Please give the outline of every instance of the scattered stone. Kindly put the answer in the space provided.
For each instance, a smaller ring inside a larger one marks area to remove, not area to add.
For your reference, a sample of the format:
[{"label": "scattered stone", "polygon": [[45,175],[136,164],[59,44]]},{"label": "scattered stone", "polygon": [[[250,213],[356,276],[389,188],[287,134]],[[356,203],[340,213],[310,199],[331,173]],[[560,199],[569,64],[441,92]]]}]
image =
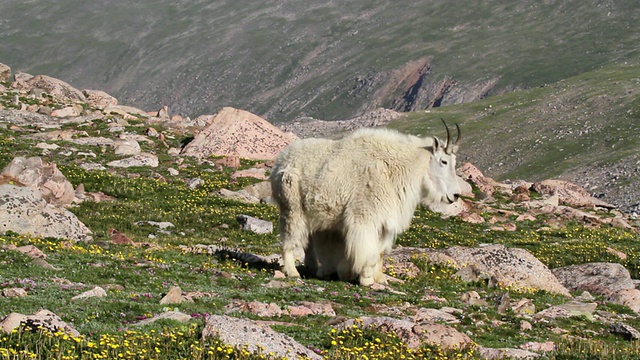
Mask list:
[{"label": "scattered stone", "polygon": [[117,155],[136,155],[141,153],[141,148],[139,144],[136,140],[125,140],[114,143],[115,148],[114,153]]},{"label": "scattered stone", "polygon": [[567,181],[551,179],[534,183],[531,188],[544,196],[558,196],[560,204],[575,207],[592,207],[597,206],[608,207],[612,207],[599,200],[592,197],[588,191],[577,185]]},{"label": "scattered stone", "polygon": [[226,189],[222,188],[216,192],[217,195],[223,198],[234,200],[241,202],[247,203],[254,204],[260,203],[260,199],[249,194],[242,190],[238,191],[233,191]]},{"label": "scattered stone", "polygon": [[411,320],[416,323],[421,324],[427,323],[436,322],[451,324],[456,324],[461,322],[455,315],[438,309],[424,308],[419,308]]},{"label": "scattered stone", "polygon": [[175,227],[174,223],[168,222],[160,222],[144,220],[140,220],[142,221],[137,221],[133,224],[140,226],[138,225],[149,225],[157,227],[163,230],[164,230]]},{"label": "scattered stone", "polygon": [[611,325],[610,330],[611,333],[622,336],[626,340],[632,341],[636,340],[640,340],[640,332],[634,328],[626,324],[622,323],[615,323]]},{"label": "scattered stone", "polygon": [[531,331],[532,329],[532,324],[529,322],[525,320],[521,320],[520,323],[520,331],[524,332],[527,331]]},{"label": "scattered stone", "polygon": [[41,327],[51,332],[61,331],[69,334],[75,337],[79,337],[80,335],[78,331],[65,322],[53,312],[45,309],[41,309],[32,315],[25,315],[17,313],[12,313],[5,317],[0,324],[2,330],[6,333],[10,333],[22,324],[35,330]]},{"label": "scattered stone", "polygon": [[261,180],[267,180],[268,176],[266,174],[266,169],[262,168],[252,168],[244,170],[239,170],[230,175],[232,180],[236,180],[238,178],[248,177],[255,178]]},{"label": "scattered stone", "polygon": [[50,112],[50,116],[60,118],[75,117],[79,116],[82,112],[82,107],[80,106],[70,106],[59,109],[55,109]]},{"label": "scattered stone", "polygon": [[271,222],[259,219],[246,215],[241,215],[237,217],[237,220],[243,230],[251,231],[257,234],[267,234],[272,233],[273,229],[273,225]]},{"label": "scattered stone", "polygon": [[556,350],[556,344],[552,341],[548,341],[544,342],[528,342],[521,345],[520,346],[521,349],[536,352],[551,352]]},{"label": "scattered stone", "polygon": [[585,264],[575,265],[558,268],[552,270],[553,273],[562,284],[572,291],[582,290],[601,295],[607,296],[624,289],[634,289],[635,286],[628,270],[620,264],[616,263],[587,263]]},{"label": "scattered stone", "polygon": [[531,315],[535,314],[536,310],[535,304],[529,299],[523,298],[516,303],[511,306],[512,310],[517,314],[524,315]]},{"label": "scattered stone", "polygon": [[12,298],[17,298],[27,296],[27,292],[25,289],[21,288],[5,288],[4,290],[3,288],[1,293],[3,297]]},{"label": "scattered stone", "polygon": [[351,328],[355,325],[364,328],[369,328],[380,331],[395,333],[410,349],[417,349],[423,344],[439,346],[445,348],[455,348],[464,349],[473,344],[473,342],[468,336],[449,326],[435,323],[427,324],[419,324],[406,320],[401,320],[388,317],[363,317],[358,319],[350,319],[341,323],[335,327],[339,330],[343,330]]},{"label": "scattered stone", "polygon": [[160,304],[179,304],[183,301],[181,288],[177,286],[172,286],[169,290],[165,296],[160,300]]},{"label": "scattered stone", "polygon": [[109,228],[108,232],[110,236],[110,241],[115,244],[122,245],[135,245],[135,242],[130,238],[123,233],[113,228]]},{"label": "scattered stone", "polygon": [[275,356],[293,360],[302,357],[306,357],[312,360],[320,360],[322,357],[288,336],[277,332],[259,322],[243,319],[239,319],[223,315],[221,316],[211,316],[207,319],[202,334],[203,339],[205,340],[211,337],[219,337],[222,342],[238,348],[246,348],[250,352],[256,354],[261,353],[266,355],[271,353]]},{"label": "scattered stone", "polygon": [[144,319],[132,324],[134,326],[141,326],[150,324],[155,322],[159,320],[171,320],[183,323],[190,321],[193,318],[189,315],[178,311],[167,311],[160,314],[154,316],[150,318]]},{"label": "scattered stone", "polygon": [[104,297],[108,296],[106,290],[101,287],[97,286],[90,290],[82,293],[71,298],[71,300],[76,300],[89,298],[94,297]]},{"label": "scattered stone", "polygon": [[488,348],[480,346],[477,350],[478,353],[483,359],[488,360],[511,359],[532,359],[539,358],[541,355],[533,352],[521,349],[509,348]]},{"label": "scattered stone", "polygon": [[479,294],[475,291],[469,291],[467,292],[462,294],[460,297],[461,300],[466,303],[473,306],[489,306],[488,302],[481,298]]},{"label": "scattered stone", "polygon": [[101,110],[108,106],[112,106],[117,105],[118,102],[116,98],[110,95],[103,91],[97,90],[84,89],[82,91],[87,100],[87,102],[89,105]]},{"label": "scattered stone", "polygon": [[22,157],[16,157],[6,166],[0,174],[0,178],[6,179],[20,185],[39,190],[46,201],[55,205],[67,205],[72,203],[75,193],[73,186],[56,166],[56,164],[43,162],[41,158],[37,157],[26,158]]},{"label": "scattered stone", "polygon": [[110,161],[112,162],[107,163],[107,166],[124,168],[141,166],[139,167],[158,167],[159,161],[156,155],[148,153],[141,153],[131,157],[120,160]]}]

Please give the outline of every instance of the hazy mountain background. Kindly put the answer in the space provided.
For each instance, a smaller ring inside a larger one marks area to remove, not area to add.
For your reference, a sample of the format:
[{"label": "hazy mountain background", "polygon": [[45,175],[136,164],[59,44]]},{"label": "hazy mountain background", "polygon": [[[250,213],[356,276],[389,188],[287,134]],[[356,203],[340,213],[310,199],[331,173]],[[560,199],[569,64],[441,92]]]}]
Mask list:
[{"label": "hazy mountain background", "polygon": [[117,97],[121,103],[151,110],[167,105],[172,113],[190,116],[215,113],[224,105],[248,110],[276,124],[306,117],[329,120],[348,119],[379,107],[411,112],[390,125],[413,133],[443,132],[439,117],[463,124],[465,143],[461,159],[475,162],[487,175],[503,179],[520,177],[532,180],[555,177],[573,180],[629,211],[639,211],[640,204],[640,94],[640,1],[460,1],[267,1],[253,2],[221,1],[83,1],[5,0],[0,2],[0,60],[15,70],[58,77],[79,88],[101,89]]},{"label": "hazy mountain background", "polygon": [[159,1],[5,0],[0,3],[0,59],[17,70],[61,78],[79,88],[101,88],[126,103],[143,108],[157,108],[167,104],[173,112],[190,116],[216,112],[221,106],[232,106],[248,110],[276,123],[304,116],[331,120],[349,118],[379,106],[401,110],[413,110],[441,104],[464,102],[514,89],[533,87],[553,82],[612,63],[638,59],[640,4],[636,1],[454,1],[310,1],[290,0],[246,2],[218,0]]}]

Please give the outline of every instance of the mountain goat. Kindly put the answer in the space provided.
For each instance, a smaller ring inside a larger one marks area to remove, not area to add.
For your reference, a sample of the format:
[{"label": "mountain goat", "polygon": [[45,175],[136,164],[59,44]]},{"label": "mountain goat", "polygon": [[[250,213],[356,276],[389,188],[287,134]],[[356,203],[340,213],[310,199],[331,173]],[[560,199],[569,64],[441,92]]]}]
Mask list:
[{"label": "mountain goat", "polygon": [[460,189],[455,174],[457,143],[460,137],[460,130],[456,123],[457,137],[453,143],[447,127],[447,140],[444,144],[436,137],[423,138],[385,129],[361,129],[340,140],[316,139],[311,138],[296,141],[280,152],[270,176],[273,197],[280,210],[279,224],[284,273],[289,276],[300,276],[295,264],[294,250],[305,249],[305,264],[321,278],[335,272],[343,280],[358,280],[361,285],[369,286],[375,282],[386,283],[386,278],[382,271],[383,255],[391,250],[396,236],[408,228],[416,208],[422,199],[433,202],[452,203],[460,196]]}]

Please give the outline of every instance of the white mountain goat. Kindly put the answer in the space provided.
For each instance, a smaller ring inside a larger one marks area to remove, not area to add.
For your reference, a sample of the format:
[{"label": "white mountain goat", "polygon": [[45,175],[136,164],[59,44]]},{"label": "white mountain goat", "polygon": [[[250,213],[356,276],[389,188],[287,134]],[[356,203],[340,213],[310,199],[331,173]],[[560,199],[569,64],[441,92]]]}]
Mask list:
[{"label": "white mountain goat", "polygon": [[310,139],[298,140],[281,151],[270,176],[273,197],[280,210],[279,224],[284,273],[289,276],[300,276],[295,265],[294,250],[305,249],[305,262],[320,278],[336,272],[342,280],[358,280],[361,285],[368,286],[375,282],[386,283],[386,278],[382,271],[383,255],[391,250],[396,236],[408,228],[416,208],[422,199],[433,202],[452,203],[460,196],[460,190],[455,173],[457,145],[460,136],[460,129],[456,123],[457,139],[452,143],[448,127],[446,144],[435,137],[422,138],[384,129],[362,129],[340,140]]}]

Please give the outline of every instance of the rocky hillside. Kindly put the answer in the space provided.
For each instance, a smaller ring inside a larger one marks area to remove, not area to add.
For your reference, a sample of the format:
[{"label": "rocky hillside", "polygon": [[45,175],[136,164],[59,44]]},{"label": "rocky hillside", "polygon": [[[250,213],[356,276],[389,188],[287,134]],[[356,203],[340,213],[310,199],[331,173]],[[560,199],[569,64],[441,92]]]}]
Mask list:
[{"label": "rocky hillside", "polygon": [[244,109],[277,123],[307,116],[327,120],[349,119],[380,107],[406,111],[472,101],[517,89],[537,87],[610,64],[638,61],[640,40],[636,28],[640,7],[637,1],[520,1],[515,3],[424,0],[402,3],[387,0],[336,2],[298,1],[262,1],[249,4],[232,1],[129,1],[91,2],[76,0],[51,2],[43,0],[9,0],[0,2],[0,59],[19,71],[35,74],[47,74],[64,80],[78,88],[101,88],[129,105],[147,109],[169,106],[175,113],[185,116],[214,113],[224,105]]},{"label": "rocky hillside", "polygon": [[[192,119],[169,115],[166,108],[150,112],[122,104],[105,92],[86,89],[81,91],[60,80],[43,75],[31,77],[24,74],[0,87],[0,267],[0,329],[0,355],[19,353],[31,358],[115,358],[129,356],[148,358],[222,358],[255,359],[257,352],[272,358],[342,359],[351,357],[461,359],[551,358],[556,359],[632,359],[640,356],[640,289],[640,252],[638,248],[640,219],[596,198],[579,185],[557,180],[499,182],[487,176],[470,163],[461,164],[457,173],[466,183],[464,198],[437,213],[419,207],[410,228],[397,239],[397,245],[384,262],[390,285],[366,287],[334,280],[320,280],[305,274],[302,279],[285,278],[279,269],[276,207],[269,203],[270,186],[264,181],[271,165],[265,154],[273,154],[294,138],[252,114],[231,108]],[[381,110],[341,125],[350,126],[394,121],[398,113]]]}]

